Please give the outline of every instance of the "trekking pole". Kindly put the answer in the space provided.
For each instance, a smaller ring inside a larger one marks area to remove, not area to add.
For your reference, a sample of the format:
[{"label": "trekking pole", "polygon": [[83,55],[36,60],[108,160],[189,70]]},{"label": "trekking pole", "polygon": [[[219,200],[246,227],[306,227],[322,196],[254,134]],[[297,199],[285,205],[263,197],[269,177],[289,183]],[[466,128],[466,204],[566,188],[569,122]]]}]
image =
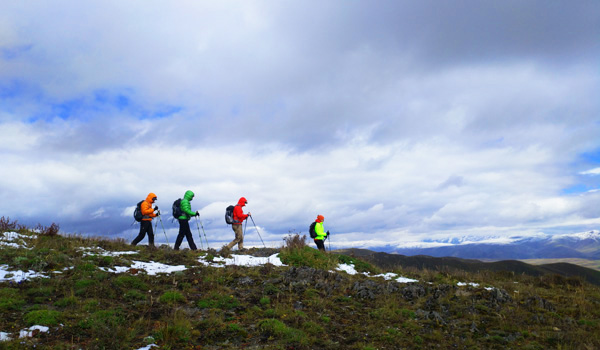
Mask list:
[{"label": "trekking pole", "polygon": [[263,243],[263,245],[266,249],[266,246],[263,240],[253,219],[251,215],[250,217],[260,238],[262,243]]},{"label": "trekking pole", "polygon": [[245,222],[243,233],[243,239],[245,236],[245,234],[247,226],[247,219]]},{"label": "trekking pole", "polygon": [[169,243],[165,228],[164,229],[164,225],[162,221],[161,215],[159,214],[158,216],[161,223],[162,229],[163,227],[163,232],[164,232],[167,244],[168,246],[169,244]]},{"label": "trekking pole", "polygon": [[329,250],[331,253],[331,245],[330,241],[331,243],[330,234],[328,230],[327,232],[327,236],[329,243],[328,241],[329,246]]},{"label": "trekking pole", "polygon": [[198,228],[199,237],[201,245],[201,249],[203,250],[203,248],[202,237],[200,233],[200,229],[198,225],[198,218],[196,215],[197,230]]},{"label": "trekking pole", "polygon": [[[200,225],[202,228],[202,230],[204,234],[205,240],[207,245],[207,249],[209,249],[209,246],[206,234],[204,229],[203,224],[201,220],[198,221],[200,221]],[[200,238],[201,240],[201,237]]]}]

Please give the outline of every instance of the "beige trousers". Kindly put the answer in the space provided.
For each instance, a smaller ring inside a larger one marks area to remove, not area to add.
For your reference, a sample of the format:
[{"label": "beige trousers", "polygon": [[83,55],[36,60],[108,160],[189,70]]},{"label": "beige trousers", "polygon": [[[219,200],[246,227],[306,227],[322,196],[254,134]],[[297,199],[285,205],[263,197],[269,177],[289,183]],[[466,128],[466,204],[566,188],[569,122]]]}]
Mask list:
[{"label": "beige trousers", "polygon": [[240,224],[232,224],[232,228],[235,234],[235,239],[228,244],[226,248],[230,249],[237,244],[238,244],[238,249],[241,250],[243,249],[243,232],[242,225]]}]

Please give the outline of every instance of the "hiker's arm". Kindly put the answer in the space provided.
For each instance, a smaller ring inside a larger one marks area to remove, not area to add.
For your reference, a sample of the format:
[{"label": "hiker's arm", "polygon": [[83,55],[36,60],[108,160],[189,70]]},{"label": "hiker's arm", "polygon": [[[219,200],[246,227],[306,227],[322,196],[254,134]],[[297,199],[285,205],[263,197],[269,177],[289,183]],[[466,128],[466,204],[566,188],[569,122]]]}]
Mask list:
[{"label": "hiker's arm", "polygon": [[182,200],[181,203],[181,208],[182,212],[183,212],[189,216],[195,216],[196,214],[196,212],[192,211],[190,202],[185,200]]}]

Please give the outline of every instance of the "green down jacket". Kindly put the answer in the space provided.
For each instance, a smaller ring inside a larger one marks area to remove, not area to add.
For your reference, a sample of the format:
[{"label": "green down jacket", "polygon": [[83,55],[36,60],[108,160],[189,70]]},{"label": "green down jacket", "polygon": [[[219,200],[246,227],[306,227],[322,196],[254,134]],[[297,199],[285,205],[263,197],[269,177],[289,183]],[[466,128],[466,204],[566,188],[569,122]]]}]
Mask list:
[{"label": "green down jacket", "polygon": [[192,191],[188,190],[185,194],[183,200],[182,198],[180,206],[182,213],[182,215],[177,219],[184,220],[188,220],[192,217],[196,215],[196,212],[192,211],[190,201],[194,198],[194,194]]}]

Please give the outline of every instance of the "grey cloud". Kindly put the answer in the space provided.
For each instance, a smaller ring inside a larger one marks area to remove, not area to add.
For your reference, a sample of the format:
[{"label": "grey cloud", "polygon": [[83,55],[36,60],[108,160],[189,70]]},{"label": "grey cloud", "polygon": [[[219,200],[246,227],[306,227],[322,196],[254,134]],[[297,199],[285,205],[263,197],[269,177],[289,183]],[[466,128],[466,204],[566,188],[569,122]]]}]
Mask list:
[{"label": "grey cloud", "polygon": [[437,187],[438,190],[442,190],[448,187],[453,186],[459,187],[463,185],[464,183],[464,177],[456,175],[452,175]]},{"label": "grey cloud", "polygon": [[[0,88],[1,130],[12,135],[0,141],[4,169],[0,169],[1,198],[26,198],[14,208],[0,200],[3,211],[27,218],[58,221],[67,230],[110,235],[129,234],[129,219],[119,214],[150,191],[157,191],[167,202],[189,188],[199,191],[195,206],[212,208],[246,195],[252,198],[252,211],[272,236],[294,229],[304,230],[318,212],[326,215],[331,228],[357,236],[377,232],[384,239],[393,239],[400,230],[408,236],[478,229],[490,224],[497,232],[555,226],[557,221],[592,217],[597,194],[565,199],[560,190],[574,183],[572,161],[581,152],[600,148],[597,93],[600,79],[597,73],[599,5],[597,1],[559,2],[528,1],[396,2],[207,2],[175,6],[150,6],[146,2],[106,3],[95,9],[65,1],[47,5],[7,2],[0,5],[0,22],[7,28],[1,47],[29,49],[1,56],[0,77],[18,88]],[[206,217],[210,233],[230,235],[219,208]],[[68,101],[84,101],[82,108],[68,108]],[[34,206],[31,197],[43,198],[44,206]]]}]

